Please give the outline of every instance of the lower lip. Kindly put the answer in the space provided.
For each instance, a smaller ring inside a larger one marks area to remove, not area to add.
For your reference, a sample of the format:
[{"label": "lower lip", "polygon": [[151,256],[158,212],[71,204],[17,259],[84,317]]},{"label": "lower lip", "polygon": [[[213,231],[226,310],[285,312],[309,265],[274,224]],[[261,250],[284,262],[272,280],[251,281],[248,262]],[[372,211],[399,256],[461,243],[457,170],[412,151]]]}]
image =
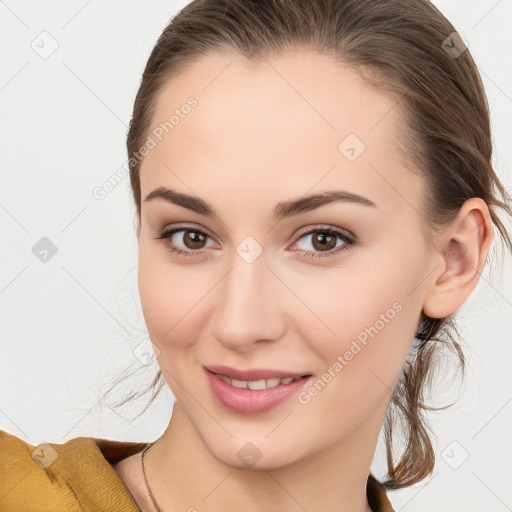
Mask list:
[{"label": "lower lip", "polygon": [[248,415],[262,413],[272,409],[284,402],[299,391],[311,377],[303,377],[289,384],[282,384],[275,387],[258,390],[242,389],[236,388],[227,383],[215,374],[205,369],[212,393],[219,405],[232,412]]}]

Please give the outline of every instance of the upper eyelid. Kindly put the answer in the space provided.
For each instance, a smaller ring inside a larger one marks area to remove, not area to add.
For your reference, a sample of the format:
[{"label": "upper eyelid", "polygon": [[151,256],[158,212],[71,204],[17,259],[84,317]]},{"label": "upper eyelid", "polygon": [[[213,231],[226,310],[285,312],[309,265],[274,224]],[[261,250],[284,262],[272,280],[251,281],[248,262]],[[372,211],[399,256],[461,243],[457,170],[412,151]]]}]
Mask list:
[{"label": "upper eyelid", "polygon": [[188,226],[176,226],[167,228],[163,228],[159,233],[165,233],[169,234],[170,233],[174,234],[181,231],[194,231],[203,233],[213,240],[217,241],[217,238],[204,228],[200,227],[187,225]]},{"label": "upper eyelid", "polygon": [[313,226],[309,227],[309,226],[299,229],[296,236],[301,237],[315,232],[324,230],[329,231],[327,230],[338,231],[342,234],[347,235],[348,238],[352,239],[356,239],[356,235],[349,230],[345,228],[338,227],[326,224],[322,224],[321,225]]}]

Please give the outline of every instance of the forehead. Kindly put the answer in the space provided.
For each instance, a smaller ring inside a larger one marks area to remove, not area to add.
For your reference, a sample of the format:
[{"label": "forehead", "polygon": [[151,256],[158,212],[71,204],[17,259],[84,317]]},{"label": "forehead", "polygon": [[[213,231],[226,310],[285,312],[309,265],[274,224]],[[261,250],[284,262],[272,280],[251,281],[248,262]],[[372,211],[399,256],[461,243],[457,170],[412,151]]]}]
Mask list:
[{"label": "forehead", "polygon": [[[256,64],[242,57],[229,54],[216,54],[198,59],[186,71],[169,80],[158,96],[150,133],[159,133],[162,140],[155,140],[156,145],[144,159],[141,168],[141,188],[142,196],[166,182],[177,182],[175,173],[185,177],[193,191],[206,190],[221,183],[226,187],[242,184],[252,191],[264,190],[286,184],[290,195],[303,195],[322,179],[322,186],[343,185],[368,197],[381,191],[383,183],[378,171],[385,172],[391,181],[401,179],[402,165],[398,142],[403,121],[396,108],[397,99],[368,85],[357,72],[318,52],[298,50]],[[191,98],[196,102],[193,108],[185,107]]]}]

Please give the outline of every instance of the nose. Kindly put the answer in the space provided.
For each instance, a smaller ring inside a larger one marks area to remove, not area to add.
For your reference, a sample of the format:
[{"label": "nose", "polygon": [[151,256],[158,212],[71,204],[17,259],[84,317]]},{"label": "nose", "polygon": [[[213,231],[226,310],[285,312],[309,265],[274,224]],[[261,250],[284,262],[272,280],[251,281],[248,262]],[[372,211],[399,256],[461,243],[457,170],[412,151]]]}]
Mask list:
[{"label": "nose", "polygon": [[233,254],[232,265],[230,270],[216,287],[217,291],[216,302],[212,324],[212,337],[229,349],[239,351],[249,351],[262,344],[278,340],[284,334],[287,320],[286,307],[286,288],[270,269],[268,260],[263,252],[255,261],[249,263],[237,254]]}]

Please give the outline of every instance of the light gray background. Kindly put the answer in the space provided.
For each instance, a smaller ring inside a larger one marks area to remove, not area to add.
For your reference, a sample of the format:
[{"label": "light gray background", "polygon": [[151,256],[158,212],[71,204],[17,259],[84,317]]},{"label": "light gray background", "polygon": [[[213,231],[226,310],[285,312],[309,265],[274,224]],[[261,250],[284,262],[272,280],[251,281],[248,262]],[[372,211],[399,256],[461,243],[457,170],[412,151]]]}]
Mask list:
[{"label": "light gray background", "polygon": [[[93,190],[126,164],[125,136],[141,74],[152,47],[173,14],[188,2],[162,1],[83,1],[37,2],[0,0],[2,63],[0,72],[2,185],[0,191],[1,252],[0,281],[1,320],[0,325],[0,427],[35,445],[41,442],[59,443],[78,436],[98,436],[123,440],[152,441],[161,435],[169,420],[173,397],[166,387],[147,412],[130,423],[148,402],[150,394],[116,411],[100,405],[100,397],[122,373],[141,367],[151,346],[145,333],[137,292],[137,249],[134,231],[134,210],[127,177],[102,201],[93,198]],[[389,493],[396,511],[511,511],[512,411],[512,314],[511,260],[507,255],[503,271],[485,272],[475,293],[459,316],[469,368],[464,388],[455,384],[436,395],[444,403],[460,397],[455,407],[430,416],[436,435],[437,465],[432,478],[408,489]],[[437,1],[433,2],[451,20],[469,47],[481,71],[491,107],[497,171],[511,192],[512,48],[512,0]],[[154,362],[116,388],[108,399],[112,404],[132,390],[139,391],[150,384],[158,368]],[[49,238],[59,251],[45,263],[36,258],[31,249],[43,237]],[[373,469],[380,478],[384,472],[383,446],[378,449]],[[51,56],[43,54],[58,44]]]}]

